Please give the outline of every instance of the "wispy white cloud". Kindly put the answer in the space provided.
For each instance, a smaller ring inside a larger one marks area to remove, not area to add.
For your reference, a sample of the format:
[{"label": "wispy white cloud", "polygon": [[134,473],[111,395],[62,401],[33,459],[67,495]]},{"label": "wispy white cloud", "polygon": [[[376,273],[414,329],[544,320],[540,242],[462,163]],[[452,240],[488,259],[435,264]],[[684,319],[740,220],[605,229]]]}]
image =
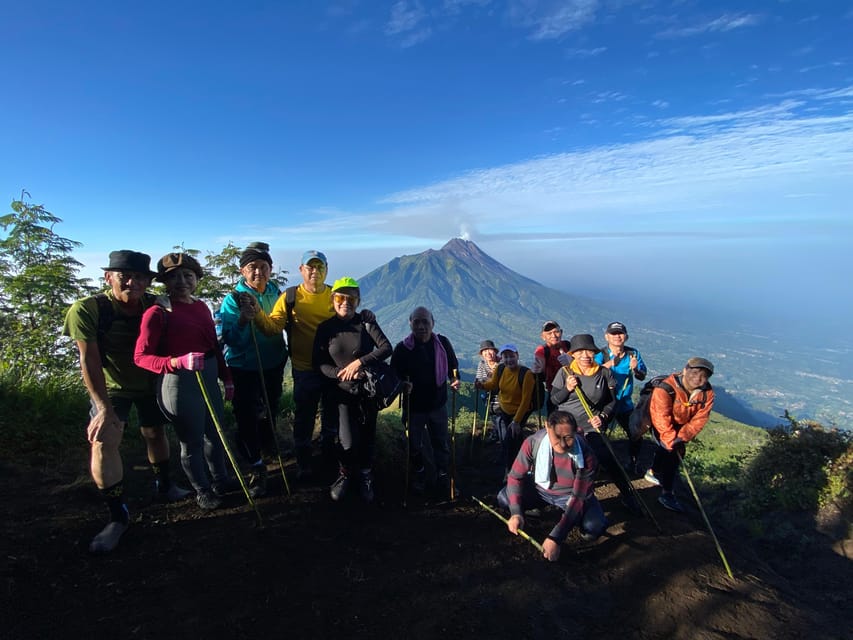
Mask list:
[{"label": "wispy white cloud", "polygon": [[549,40],[558,38],[568,33],[579,29],[594,21],[599,4],[598,0],[509,0],[507,14],[510,22],[523,28],[530,30],[530,39],[535,40]]},{"label": "wispy white cloud", "polygon": [[431,28],[427,22],[429,16],[419,0],[400,0],[391,7],[391,14],[385,26],[385,34],[396,38],[399,45],[405,48],[415,45],[429,38],[432,32]]},{"label": "wispy white cloud", "polygon": [[569,49],[566,51],[566,55],[571,58],[588,58],[600,55],[607,51],[607,47],[601,46],[601,47],[583,49],[585,48],[579,48]]},{"label": "wispy white cloud", "polygon": [[[643,218],[646,228],[638,231],[652,235],[673,235],[671,217],[685,211],[693,212],[689,218],[679,218],[677,233],[724,237],[776,235],[779,229],[767,226],[768,219],[795,224],[815,218],[816,211],[801,202],[834,201],[829,195],[847,194],[835,202],[853,200],[853,187],[848,178],[853,171],[853,112],[820,115],[809,111],[812,102],[788,100],[746,111],[662,119],[658,124],[658,137],[639,142],[552,155],[504,166],[473,171],[457,178],[389,195],[382,203],[391,209],[382,213],[382,228],[406,228],[422,225],[447,236],[446,220],[465,220],[472,229],[503,229],[505,233],[553,234],[553,221],[560,218],[573,236],[612,235],[630,219]],[[847,215],[831,207],[823,212],[837,225],[849,224]],[[831,94],[846,95],[848,88],[820,93],[820,100]]]},{"label": "wispy white cloud", "polygon": [[754,14],[724,14],[719,17],[688,25],[671,27],[657,33],[657,37],[668,38],[688,37],[706,33],[720,33],[757,25],[761,22],[761,16]]}]

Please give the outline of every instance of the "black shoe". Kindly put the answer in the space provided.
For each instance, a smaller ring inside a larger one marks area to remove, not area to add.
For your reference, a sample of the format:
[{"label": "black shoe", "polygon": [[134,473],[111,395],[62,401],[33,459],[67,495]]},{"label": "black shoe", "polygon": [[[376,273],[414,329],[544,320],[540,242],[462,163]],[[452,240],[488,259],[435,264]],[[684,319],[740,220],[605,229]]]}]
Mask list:
[{"label": "black shoe", "polygon": [[413,472],[410,490],[415,495],[423,495],[426,487],[426,478],[425,469],[423,469]]},{"label": "black shoe", "polygon": [[333,501],[339,501],[345,494],[350,482],[348,476],[342,472],[334,483],[330,486],[330,496]]},{"label": "black shoe", "polygon": [[262,497],[266,495],[267,487],[267,469],[264,463],[252,466],[252,475],[249,484],[249,494],[253,499]]},{"label": "black shoe", "polygon": [[624,465],[624,469],[629,476],[635,477],[639,477],[643,475],[637,458],[632,458],[629,462]]},{"label": "black shoe", "polygon": [[203,491],[197,494],[196,501],[199,508],[205,511],[208,511],[216,509],[221,506],[221,500],[211,491]]},{"label": "black shoe", "polygon": [[360,486],[359,488],[361,497],[364,502],[369,504],[373,502],[375,497],[374,483],[374,479],[372,471],[361,471]]},{"label": "black shoe", "polygon": [[662,493],[658,499],[658,502],[667,509],[679,513],[684,513],[685,509],[675,497],[674,493]]}]

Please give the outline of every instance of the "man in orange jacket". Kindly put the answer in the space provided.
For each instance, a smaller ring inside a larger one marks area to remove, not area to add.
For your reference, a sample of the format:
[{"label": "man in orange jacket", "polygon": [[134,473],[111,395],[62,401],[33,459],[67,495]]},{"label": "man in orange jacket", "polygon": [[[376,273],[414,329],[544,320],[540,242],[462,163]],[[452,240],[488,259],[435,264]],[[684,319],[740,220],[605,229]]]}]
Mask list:
[{"label": "man in orange jacket", "polygon": [[650,402],[650,417],[653,428],[652,433],[659,446],[652,465],[645,475],[647,481],[662,487],[662,493],[658,500],[665,508],[678,512],[684,511],[673,492],[673,485],[678,466],[685,453],[685,444],[694,438],[705,426],[713,406],[715,396],[709,380],[714,371],[714,366],[708,359],[693,356],[687,362],[681,373],[674,373],[665,379],[663,384],[653,390]]}]

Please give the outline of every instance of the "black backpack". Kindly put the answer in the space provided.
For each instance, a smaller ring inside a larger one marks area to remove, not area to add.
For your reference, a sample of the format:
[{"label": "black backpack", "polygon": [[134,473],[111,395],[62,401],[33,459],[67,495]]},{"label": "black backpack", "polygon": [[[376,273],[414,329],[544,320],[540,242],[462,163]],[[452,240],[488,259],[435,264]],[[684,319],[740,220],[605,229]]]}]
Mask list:
[{"label": "black backpack", "polygon": [[[107,294],[102,291],[92,296],[97,305],[98,311],[98,322],[96,332],[96,340],[101,358],[102,366],[106,366],[106,352],[104,344],[105,335],[109,330],[115,318],[115,312],[111,301]],[[156,297],[147,292],[143,294],[143,305],[145,310],[154,303]],[[141,323],[141,315],[132,317],[130,321],[134,322],[137,329],[137,331]]]},{"label": "black backpack", "polygon": [[655,388],[663,388],[674,401],[675,397],[675,391],[671,385],[664,381],[669,375],[660,375],[654,377],[646,382],[643,386],[640,391],[639,399],[631,415],[629,422],[629,431],[631,440],[639,440],[652,426],[650,414],[650,404],[652,393]]},{"label": "black backpack", "polygon": [[[531,400],[530,409],[533,412],[539,412],[544,405],[547,392],[543,379],[538,375],[534,374],[535,384]],[[529,370],[526,366],[519,365],[520,371],[518,377],[519,388],[523,388],[524,380]],[[501,362],[498,366],[497,380],[499,384],[506,365]]]}]

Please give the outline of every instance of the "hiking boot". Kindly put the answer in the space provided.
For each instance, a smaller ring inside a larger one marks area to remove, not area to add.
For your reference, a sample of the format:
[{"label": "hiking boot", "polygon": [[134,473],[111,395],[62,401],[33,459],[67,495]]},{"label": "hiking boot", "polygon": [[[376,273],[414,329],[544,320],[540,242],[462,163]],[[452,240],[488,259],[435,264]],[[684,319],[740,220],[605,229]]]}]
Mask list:
[{"label": "hiking boot", "polygon": [[94,554],[110,553],[118,544],[121,537],[130,524],[115,521],[111,521],[94,537],[89,546],[89,551]]},{"label": "hiking boot", "polygon": [[360,486],[359,488],[361,497],[364,502],[369,504],[373,502],[375,497],[374,482],[374,477],[372,471],[361,471]]},{"label": "hiking boot", "polygon": [[330,496],[333,501],[339,501],[345,494],[348,488],[350,480],[346,474],[342,470],[337,478],[330,488]]},{"label": "hiking boot", "polygon": [[177,502],[186,498],[192,494],[192,491],[182,488],[175,484],[171,484],[167,490],[159,490],[158,488],[157,496],[159,500],[167,502]]},{"label": "hiking boot", "polygon": [[662,493],[658,499],[658,502],[667,509],[679,513],[684,513],[685,511],[684,507],[680,504],[673,493]]},{"label": "hiking boot", "polygon": [[216,497],[219,498],[223,497],[227,494],[242,489],[238,479],[229,477],[224,480],[215,481],[212,483],[210,492]]},{"label": "hiking boot", "polygon": [[196,495],[196,501],[199,508],[205,511],[210,511],[216,509],[221,506],[221,499],[215,495],[213,491],[202,491]]},{"label": "hiking boot", "polygon": [[660,486],[660,481],[655,475],[651,468],[646,471],[646,472],[643,478],[645,481],[657,486]]},{"label": "hiking boot", "polygon": [[411,491],[414,495],[423,495],[426,485],[426,477],[425,469],[421,468],[420,470],[416,471],[412,474]]},{"label": "hiking boot", "polygon": [[621,497],[621,502],[624,507],[633,514],[637,516],[642,516],[643,512],[639,503],[635,496],[629,494]]},{"label": "hiking boot", "polygon": [[252,466],[252,474],[249,485],[249,494],[253,499],[265,496],[267,491],[267,469],[264,463]]},{"label": "hiking boot", "polygon": [[448,473],[444,472],[439,472],[436,477],[436,486],[435,484],[436,492],[440,495],[449,494],[451,482]]}]

